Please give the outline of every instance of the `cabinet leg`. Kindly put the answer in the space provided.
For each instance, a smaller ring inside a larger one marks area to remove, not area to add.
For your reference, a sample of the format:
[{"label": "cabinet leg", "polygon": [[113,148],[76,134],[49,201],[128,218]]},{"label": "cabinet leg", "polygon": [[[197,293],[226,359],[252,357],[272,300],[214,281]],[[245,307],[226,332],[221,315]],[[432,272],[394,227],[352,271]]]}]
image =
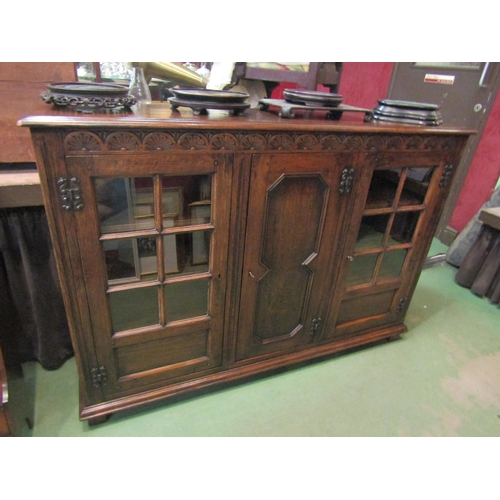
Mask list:
[{"label": "cabinet leg", "polygon": [[110,419],[111,415],[112,414],[108,414],[104,415],[92,418],[88,420],[88,425],[92,427],[95,426],[102,424],[106,422]]},{"label": "cabinet leg", "polygon": [[400,334],[396,334],[394,335],[393,335],[387,338],[387,341],[390,342],[401,339]]}]

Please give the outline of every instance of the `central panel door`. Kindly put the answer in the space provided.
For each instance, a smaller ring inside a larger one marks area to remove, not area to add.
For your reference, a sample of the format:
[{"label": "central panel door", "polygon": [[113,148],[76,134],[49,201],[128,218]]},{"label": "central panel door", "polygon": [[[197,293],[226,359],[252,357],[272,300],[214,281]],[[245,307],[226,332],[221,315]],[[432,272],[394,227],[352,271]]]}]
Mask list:
[{"label": "central panel door", "polygon": [[338,225],[344,206],[339,190],[342,171],[349,156],[317,154],[291,155],[256,155],[252,162],[239,327],[236,356],[238,360],[306,346],[322,336],[321,327],[324,314],[321,298],[326,286],[332,285],[332,280],[327,277],[327,270],[330,257],[335,248],[339,230]]}]

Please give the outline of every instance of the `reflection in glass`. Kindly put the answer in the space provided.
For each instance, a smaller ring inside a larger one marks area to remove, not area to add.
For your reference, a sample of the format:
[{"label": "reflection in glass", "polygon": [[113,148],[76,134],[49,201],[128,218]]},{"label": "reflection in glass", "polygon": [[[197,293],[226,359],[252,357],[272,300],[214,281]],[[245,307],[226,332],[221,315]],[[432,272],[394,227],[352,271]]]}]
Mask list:
[{"label": "reflection in glass", "polygon": [[162,200],[164,217],[175,217],[175,227],[180,227],[199,224],[210,223],[211,217],[211,184],[212,180],[211,175],[196,175],[192,176],[163,176],[162,181]]},{"label": "reflection in glass", "polygon": [[209,279],[197,279],[193,280],[175,283],[167,284],[165,290],[165,297],[167,322],[207,315],[208,309]]},{"label": "reflection in glass", "polygon": [[366,206],[367,209],[386,208],[391,208],[393,205],[397,190],[400,175],[398,170],[376,170],[373,175],[369,190]]},{"label": "reflection in glass", "polygon": [[420,205],[424,203],[425,198],[434,169],[430,168],[407,168],[407,174],[401,196],[399,202],[399,206]]},{"label": "reflection in glass", "polygon": [[[95,179],[95,189],[100,223],[102,233],[109,233],[154,228],[153,181],[152,177],[138,178],[99,178]],[[150,194],[146,202],[144,197],[137,201],[137,191],[147,189]]]},{"label": "reflection in glass", "polygon": [[417,211],[413,212],[397,212],[395,215],[390,234],[392,239],[388,244],[411,243],[419,218],[420,212]]},{"label": "reflection in glass", "polygon": [[383,215],[367,216],[363,217],[359,231],[355,248],[355,251],[359,251],[372,248],[380,248],[382,245],[390,216],[388,213]]},{"label": "reflection in glass", "polygon": [[351,263],[346,281],[346,286],[349,287],[369,283],[371,282],[379,254],[357,255]]},{"label": "reflection in glass", "polygon": [[186,274],[203,273],[209,271],[209,254],[211,230],[197,231],[172,235],[168,235],[164,237],[165,272],[168,274],[175,274],[182,275]]},{"label": "reflection in glass", "polygon": [[379,272],[378,279],[380,280],[399,277],[407,254],[407,249],[400,249],[398,250],[388,251],[384,253],[382,263]]},{"label": "reflection in glass", "polygon": [[158,289],[155,285],[150,287],[133,289],[124,291],[115,292],[109,294],[109,305],[113,328],[114,332],[159,324],[158,293]]},{"label": "reflection in glass", "polygon": [[212,179],[210,175],[192,175],[190,176],[162,176],[161,181],[162,188],[161,199],[161,207],[155,205],[155,198],[153,177],[125,178],[127,177],[101,178],[95,178],[95,189],[102,234],[139,230],[155,229],[155,214],[161,210],[164,228],[211,223],[211,185]]},{"label": "reflection in glass", "polygon": [[113,282],[114,284],[126,282],[138,281],[140,273],[137,265],[138,263],[137,241],[132,239],[125,239],[119,240],[104,241],[103,246],[108,282]]}]

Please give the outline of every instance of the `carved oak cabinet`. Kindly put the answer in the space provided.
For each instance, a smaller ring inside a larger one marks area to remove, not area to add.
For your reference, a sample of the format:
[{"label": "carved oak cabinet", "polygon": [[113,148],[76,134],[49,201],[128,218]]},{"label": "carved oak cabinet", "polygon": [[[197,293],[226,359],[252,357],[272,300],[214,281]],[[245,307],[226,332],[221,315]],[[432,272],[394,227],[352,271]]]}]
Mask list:
[{"label": "carved oak cabinet", "polygon": [[212,112],[207,116],[195,116],[188,110],[173,111],[165,104],[152,104],[136,112],[88,115],[55,110],[20,121],[31,129],[80,378],[81,419],[97,424],[115,411],[381,340],[397,338],[406,329],[403,320],[425,259],[462,150],[471,131],[356,122],[305,118],[283,119],[273,114],[251,109],[238,117]]}]

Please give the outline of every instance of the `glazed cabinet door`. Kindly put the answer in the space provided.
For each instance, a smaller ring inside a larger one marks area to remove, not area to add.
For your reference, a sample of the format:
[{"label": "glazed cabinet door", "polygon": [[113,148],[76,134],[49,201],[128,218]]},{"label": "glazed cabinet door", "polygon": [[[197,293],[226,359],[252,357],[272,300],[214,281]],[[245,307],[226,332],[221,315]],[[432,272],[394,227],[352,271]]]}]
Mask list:
[{"label": "glazed cabinet door", "polygon": [[256,155],[252,158],[241,297],[236,352],[236,361],[260,356],[268,357],[287,350],[305,348],[321,338],[324,318],[324,297],[334,280],[328,273],[328,265],[338,243],[347,204],[353,190],[354,162],[357,157],[351,154],[325,154],[300,153],[291,155],[282,154]]},{"label": "glazed cabinet door", "polygon": [[337,338],[347,337],[374,328],[402,324],[404,316],[432,239],[445,198],[446,190],[443,181],[448,174],[442,155],[430,151],[410,154],[382,153],[368,154],[363,183],[366,187],[359,192],[366,193],[359,198],[350,220],[350,231],[346,241],[339,269],[339,283],[330,314],[328,334]]},{"label": "glazed cabinet door", "polygon": [[220,155],[192,155],[158,154],[153,161],[147,155],[67,157],[69,182],[78,184],[82,207],[74,213],[80,250],[91,328],[85,335],[92,336],[98,361],[93,373],[86,375],[94,385],[100,385],[106,398],[128,395],[143,389],[159,387],[167,381],[184,379],[192,374],[218,367],[222,361],[223,323],[229,215],[228,201],[231,190],[231,157]]}]

